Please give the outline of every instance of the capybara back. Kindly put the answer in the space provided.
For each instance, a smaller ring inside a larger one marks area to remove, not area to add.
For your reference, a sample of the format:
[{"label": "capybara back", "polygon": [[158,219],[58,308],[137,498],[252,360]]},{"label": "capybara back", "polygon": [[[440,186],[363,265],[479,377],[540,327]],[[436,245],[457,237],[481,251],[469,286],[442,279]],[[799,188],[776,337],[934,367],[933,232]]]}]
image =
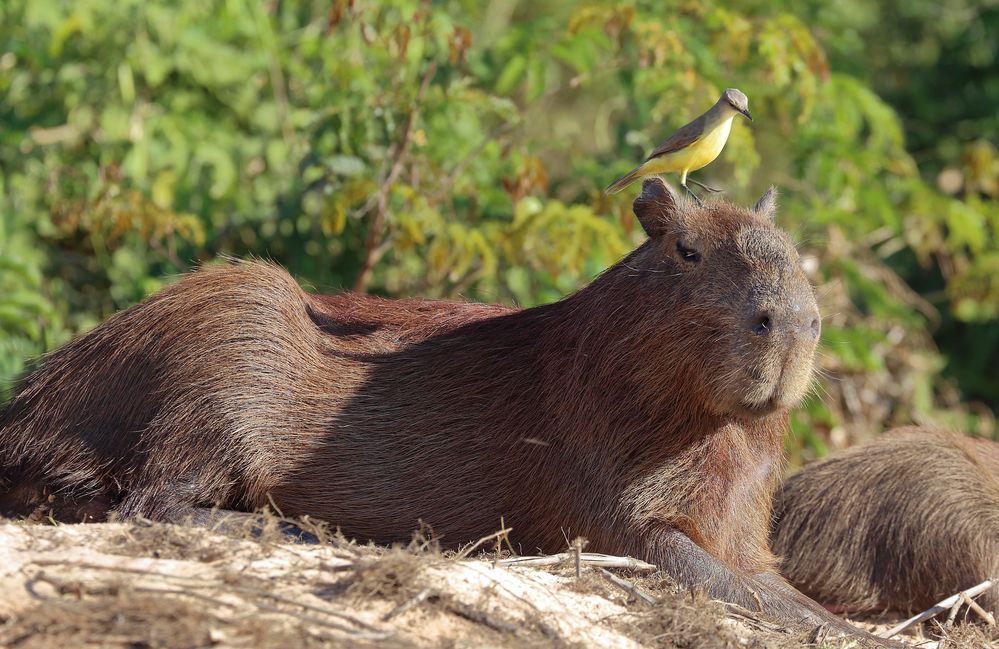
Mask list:
[{"label": "capybara back", "polygon": [[[951,595],[999,575],[999,444],[940,430],[911,428],[888,432],[877,439],[811,465],[789,479],[776,496],[771,548],[783,558],[781,571],[798,589],[825,604],[856,611],[891,609],[904,612],[922,610]],[[981,600],[994,612],[997,603],[994,589]]]}]

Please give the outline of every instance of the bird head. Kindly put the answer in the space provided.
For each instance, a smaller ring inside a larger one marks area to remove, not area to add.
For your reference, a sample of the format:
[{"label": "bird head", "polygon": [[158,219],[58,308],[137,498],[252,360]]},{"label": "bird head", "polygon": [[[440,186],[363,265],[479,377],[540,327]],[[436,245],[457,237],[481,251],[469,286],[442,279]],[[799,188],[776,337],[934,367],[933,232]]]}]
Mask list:
[{"label": "bird head", "polygon": [[720,101],[725,103],[735,111],[743,115],[752,122],[752,118],[748,109],[748,97],[740,90],[733,88],[728,88],[723,93]]}]

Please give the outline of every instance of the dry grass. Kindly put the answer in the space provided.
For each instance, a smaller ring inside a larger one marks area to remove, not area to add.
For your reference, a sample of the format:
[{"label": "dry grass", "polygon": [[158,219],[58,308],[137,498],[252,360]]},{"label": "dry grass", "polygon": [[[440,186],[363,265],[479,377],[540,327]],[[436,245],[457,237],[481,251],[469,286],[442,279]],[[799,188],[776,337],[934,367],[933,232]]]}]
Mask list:
[{"label": "dry grass", "polygon": [[[601,577],[598,568],[586,567],[577,579],[573,562],[545,568],[503,568],[486,559],[461,560],[440,552],[428,531],[416,534],[408,547],[384,548],[357,544],[322,529],[309,530],[323,541],[317,545],[289,544],[272,517],[255,529],[227,529],[224,533],[180,526],[143,523],[72,526],[0,524],[0,646],[26,648],[61,646],[86,648],[295,647],[546,647],[601,646],[700,649],[835,647],[835,643],[810,642],[765,622],[728,613],[719,603],[687,595],[657,574],[612,571],[657,601],[651,606]],[[993,640],[981,626],[961,625],[948,630],[938,649],[988,646]]]}]

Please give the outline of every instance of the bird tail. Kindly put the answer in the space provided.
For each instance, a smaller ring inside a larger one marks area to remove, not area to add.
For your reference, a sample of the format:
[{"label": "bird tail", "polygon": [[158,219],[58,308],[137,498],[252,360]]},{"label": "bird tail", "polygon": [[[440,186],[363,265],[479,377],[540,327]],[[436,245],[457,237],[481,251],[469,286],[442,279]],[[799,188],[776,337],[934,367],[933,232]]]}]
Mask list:
[{"label": "bird tail", "polygon": [[614,194],[619,192],[634,182],[642,176],[642,166],[636,167],[636,168],[613,182],[604,190],[606,194]]}]

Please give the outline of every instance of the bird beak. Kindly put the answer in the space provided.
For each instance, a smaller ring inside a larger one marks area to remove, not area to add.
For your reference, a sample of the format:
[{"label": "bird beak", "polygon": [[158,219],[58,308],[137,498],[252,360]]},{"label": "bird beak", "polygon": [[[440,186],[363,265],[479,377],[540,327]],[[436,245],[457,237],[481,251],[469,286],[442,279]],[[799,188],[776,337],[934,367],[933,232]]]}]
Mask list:
[{"label": "bird beak", "polygon": [[750,121],[752,122],[753,120],[749,111],[748,112],[748,109],[739,111],[742,114]]}]

